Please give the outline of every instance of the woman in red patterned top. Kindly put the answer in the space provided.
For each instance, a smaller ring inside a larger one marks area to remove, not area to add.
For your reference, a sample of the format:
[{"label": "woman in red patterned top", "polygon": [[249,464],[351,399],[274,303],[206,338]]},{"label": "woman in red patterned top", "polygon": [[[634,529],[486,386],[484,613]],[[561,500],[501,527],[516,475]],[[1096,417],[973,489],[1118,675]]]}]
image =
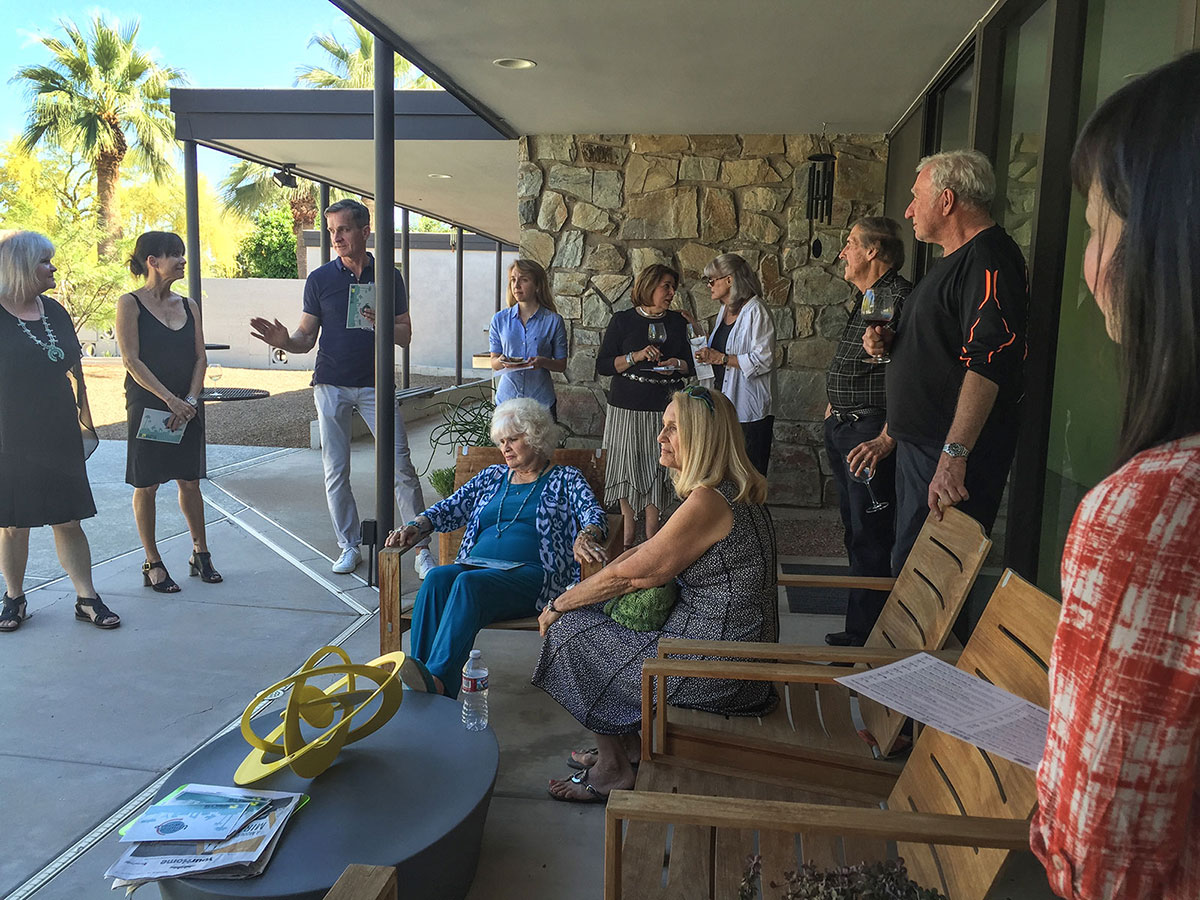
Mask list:
[{"label": "woman in red patterned top", "polygon": [[1092,230],[1084,259],[1085,278],[1121,351],[1124,400],[1117,470],[1085,496],[1067,539],[1062,567],[1063,612],[1054,643],[1050,671],[1051,710],[1047,748],[1038,773],[1039,808],[1033,820],[1031,843],[1056,892],[1066,898],[1200,899],[1200,162],[1200,53],[1192,53],[1129,84],[1106,101],[1083,129],[1073,160],[1076,185],[1088,197],[1087,220]]}]

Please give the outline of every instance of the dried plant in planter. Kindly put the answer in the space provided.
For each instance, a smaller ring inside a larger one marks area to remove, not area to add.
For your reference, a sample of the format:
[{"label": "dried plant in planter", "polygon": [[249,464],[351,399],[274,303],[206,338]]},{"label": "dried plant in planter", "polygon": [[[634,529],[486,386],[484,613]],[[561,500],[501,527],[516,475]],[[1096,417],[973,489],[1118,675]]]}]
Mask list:
[{"label": "dried plant in planter", "polygon": [[[921,887],[909,879],[902,859],[840,867],[829,870],[819,870],[812,864],[805,865],[797,872],[786,872],[784,884],[772,882],[769,888],[784,891],[777,896],[782,900],[947,900],[944,895],[935,890]],[[753,856],[748,858],[747,865],[739,892],[739,900],[754,900],[758,895],[758,888],[761,877],[761,857]],[[773,896],[764,890],[764,900]]]},{"label": "dried plant in planter", "polygon": [[[441,403],[440,411],[444,420],[431,430],[429,441],[432,449],[445,448],[451,451],[460,446],[477,447],[487,447],[494,446],[490,436],[491,420],[495,407],[490,400],[476,396],[469,396],[456,403]],[[419,474],[423,475],[427,472],[435,454],[432,454]]]}]

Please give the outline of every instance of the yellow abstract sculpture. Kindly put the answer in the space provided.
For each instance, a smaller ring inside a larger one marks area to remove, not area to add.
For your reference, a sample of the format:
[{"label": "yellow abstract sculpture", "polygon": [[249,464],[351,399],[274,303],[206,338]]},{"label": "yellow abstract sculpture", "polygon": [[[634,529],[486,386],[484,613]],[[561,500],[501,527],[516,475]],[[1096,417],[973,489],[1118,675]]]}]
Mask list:
[{"label": "yellow abstract sculpture", "polygon": [[[288,765],[300,777],[313,778],[325,771],[344,746],[367,736],[381,728],[400,707],[403,697],[403,687],[397,675],[406,655],[401,652],[385,654],[365,664],[354,664],[340,647],[326,646],[312,655],[298,672],[266,688],[249,704],[241,720],[241,732],[246,741],[254,748],[237,769],[233,779],[237,785],[251,784]],[[280,725],[263,740],[250,727],[253,712],[272,692],[291,687]],[[352,721],[377,697],[381,697],[379,708],[368,720],[351,729]],[[332,675],[344,676],[325,689],[309,684],[310,680]],[[307,742],[301,730],[301,720],[313,727],[327,730]],[[316,665],[328,655],[340,656],[342,665]],[[375,688],[356,689],[356,678],[370,680]],[[342,713],[335,723],[336,710]],[[266,761],[267,754],[276,758]]]}]

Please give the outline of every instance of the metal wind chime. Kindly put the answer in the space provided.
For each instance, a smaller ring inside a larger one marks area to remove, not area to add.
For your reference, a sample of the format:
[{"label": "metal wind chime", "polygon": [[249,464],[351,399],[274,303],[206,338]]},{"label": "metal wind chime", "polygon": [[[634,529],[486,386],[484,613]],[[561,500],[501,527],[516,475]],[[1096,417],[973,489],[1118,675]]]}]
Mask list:
[{"label": "metal wind chime", "polygon": [[[817,147],[818,151],[806,157],[810,163],[807,190],[807,216],[810,228],[810,232],[814,232],[814,225],[820,223],[831,224],[836,162],[836,156],[831,152],[832,148],[825,139],[824,127]],[[811,251],[813,257],[820,257],[823,249],[820,237],[814,234]],[[828,146],[828,151],[821,150],[822,145]]]}]

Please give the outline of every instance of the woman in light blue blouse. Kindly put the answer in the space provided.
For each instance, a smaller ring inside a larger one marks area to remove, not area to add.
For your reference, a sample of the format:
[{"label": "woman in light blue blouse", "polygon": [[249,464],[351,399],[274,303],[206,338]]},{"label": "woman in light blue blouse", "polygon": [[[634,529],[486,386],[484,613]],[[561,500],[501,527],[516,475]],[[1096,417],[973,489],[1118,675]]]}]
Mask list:
[{"label": "woman in light blue blouse", "polygon": [[415,601],[408,669],[401,675],[420,677],[426,689],[454,697],[458,693],[459,675],[479,629],[495,621],[531,616],[580,578],[580,562],[603,562],[608,520],[583,475],[574,467],[553,465],[549,459],[557,443],[558,429],[545,406],[527,397],[503,402],[494,413],[490,435],[504,455],[505,464],[488,467],[452,495],[388,536],[386,546],[410,547],[434,531],[447,532],[466,526],[460,552],[455,564],[433,568],[425,578]]},{"label": "woman in light blue blouse", "polygon": [[497,405],[513,398],[528,397],[551,409],[551,416],[557,421],[555,392],[550,372],[565,372],[568,352],[565,327],[562,318],[556,311],[547,275],[542,266],[532,260],[518,259],[513,262],[508,272],[507,308],[496,313],[490,325],[489,338],[493,370],[505,370],[499,379],[496,391]]}]

